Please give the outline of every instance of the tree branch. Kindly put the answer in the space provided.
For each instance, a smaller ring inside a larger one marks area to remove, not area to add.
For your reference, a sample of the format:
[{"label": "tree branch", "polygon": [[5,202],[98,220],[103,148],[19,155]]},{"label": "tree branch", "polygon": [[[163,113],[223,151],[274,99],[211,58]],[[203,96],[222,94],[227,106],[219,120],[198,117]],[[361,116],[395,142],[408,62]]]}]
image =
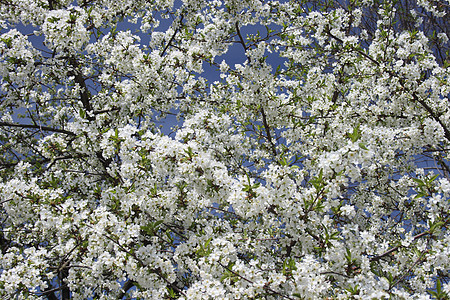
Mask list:
[{"label": "tree branch", "polygon": [[[403,246],[400,245],[398,246],[396,246],[381,254],[377,256],[370,258],[370,262],[372,262],[377,261],[386,256],[396,251]],[[413,237],[413,240],[416,240],[420,238],[428,235],[432,233],[431,232],[427,230]]]},{"label": "tree branch", "polygon": [[[239,26],[239,22],[237,21],[236,20],[235,26],[237,34],[239,38],[239,42],[243,47],[245,51],[248,49],[242,36],[240,30]],[[248,58],[249,60],[251,59],[249,58]]]},{"label": "tree branch", "polygon": [[[86,112],[90,112],[92,111],[92,107],[90,101],[91,96],[88,89],[86,84],[85,79],[79,69],[79,65],[77,61],[74,57],[69,57],[69,64],[72,66],[73,70],[69,70],[68,75],[74,76],[74,82],[79,85],[81,89],[81,94],[80,92],[81,99],[80,99]],[[88,114],[88,120],[92,120],[94,118]]]},{"label": "tree branch", "polygon": [[[250,280],[231,270],[231,269],[219,262],[218,263],[221,267],[225,269],[234,275],[251,284],[253,284],[255,283]],[[294,300],[294,299],[288,296],[282,294],[272,289],[267,285],[266,285],[262,288],[265,290],[275,295],[277,295],[283,298],[287,299]]]},{"label": "tree branch", "polygon": [[[102,234],[105,238],[111,241],[116,244],[119,248],[120,249],[132,257],[143,267],[147,266],[146,265],[135,253],[127,249],[122,245],[121,245],[119,241],[110,236],[106,233]],[[155,274],[167,284],[167,286],[172,288],[181,295],[186,296],[184,292],[173,283],[169,282],[167,278],[162,274],[161,275],[161,271],[158,267],[158,269],[151,269],[150,271]],[[88,225],[86,226],[92,229],[93,229],[93,227]]]},{"label": "tree branch", "polygon": [[[380,65],[380,62],[379,62],[363,51],[356,49],[351,49],[353,50],[359,54],[370,60],[372,62],[378,66]],[[329,36],[337,41],[342,44],[344,44],[344,41],[341,39],[335,36],[327,29],[323,31]]]},{"label": "tree branch", "polygon": [[0,127],[11,127],[26,128],[39,129],[41,130],[54,132],[61,133],[73,136],[77,136],[74,133],[63,129],[54,128],[46,126],[37,125],[31,124],[23,124],[4,122],[0,122]]},{"label": "tree branch", "polygon": [[161,56],[163,56],[168,49],[171,44],[173,41],[175,37],[179,30],[179,27],[181,27],[183,18],[184,18],[183,14],[181,14],[180,19],[180,26],[175,28],[175,30],[173,34],[163,50],[160,55]]},{"label": "tree branch", "polygon": [[439,123],[439,125],[443,128],[445,137],[449,142],[450,140],[450,132],[446,125],[444,124],[443,123],[440,118],[424,100],[419,99],[419,98],[414,92],[412,95],[414,101],[415,101],[422,105],[425,109],[431,116],[435,121]]},{"label": "tree branch", "polygon": [[135,282],[131,280],[127,280],[122,288],[123,291],[119,294],[118,299],[119,300],[120,300],[125,296],[129,289],[131,289],[134,285],[135,287]]},{"label": "tree branch", "polygon": [[262,119],[263,125],[265,129],[266,134],[266,138],[269,143],[271,147],[272,153],[275,159],[277,155],[277,153],[276,148],[274,144],[271,136],[270,129],[269,125],[268,125],[266,117],[265,112],[262,106],[260,110],[262,115]]}]

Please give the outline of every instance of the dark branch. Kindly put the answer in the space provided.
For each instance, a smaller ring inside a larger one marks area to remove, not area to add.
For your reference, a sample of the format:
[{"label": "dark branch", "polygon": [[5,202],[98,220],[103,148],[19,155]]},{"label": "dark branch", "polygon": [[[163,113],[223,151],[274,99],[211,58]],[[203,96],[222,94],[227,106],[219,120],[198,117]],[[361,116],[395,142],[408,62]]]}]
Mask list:
[{"label": "dark branch", "polygon": [[125,296],[129,289],[131,289],[134,285],[135,287],[135,282],[131,280],[127,280],[129,281],[125,282],[124,286],[122,288],[123,291],[119,294],[118,299],[119,300],[120,300]]},{"label": "dark branch", "polygon": [[11,127],[26,128],[39,129],[44,131],[48,131],[61,133],[73,136],[75,136],[76,135],[72,132],[62,129],[54,128],[46,126],[37,125],[33,124],[23,124],[4,122],[0,122],[0,127]]},{"label": "dark branch", "polygon": [[277,155],[277,153],[276,148],[274,144],[271,136],[270,129],[269,125],[268,125],[264,109],[261,106],[260,112],[261,110],[263,125],[265,129],[267,141],[268,141],[271,147],[272,153],[274,157],[275,159]]},{"label": "dark branch", "polygon": [[428,104],[423,100],[419,99],[419,98],[414,92],[413,95],[412,94],[414,101],[415,101],[422,105],[422,106],[431,116],[435,121],[439,123],[442,128],[443,128],[445,137],[449,142],[450,140],[450,132],[446,125],[444,124],[443,123],[438,114],[436,114]]},{"label": "dark branch", "polygon": [[[396,246],[381,254],[377,256],[370,258],[370,262],[372,262],[377,261],[386,256],[398,250],[398,249],[403,246]],[[413,237],[413,240],[415,240],[428,235],[432,233],[429,231],[425,231]]]},{"label": "dark branch", "polygon": [[[378,66],[381,64],[369,55],[364,52],[364,51],[357,49],[353,49],[354,51],[368,59]],[[341,39],[332,34],[329,30],[324,30],[327,35],[337,41],[342,44],[344,44],[344,41]]]},{"label": "dark branch", "polygon": [[[251,284],[255,284],[252,281],[246,278],[235,272],[226,266],[219,262],[218,263],[219,265],[234,275]],[[281,297],[282,298],[294,300],[290,297],[282,294],[272,289],[267,285],[266,284],[263,288],[267,291],[273,294],[273,295],[277,295]]]},{"label": "dark branch", "polygon": [[[68,75],[73,76],[74,76],[74,82],[80,86],[81,90],[81,99],[80,99],[86,112],[90,112],[92,111],[92,107],[90,102],[91,96],[86,84],[85,79],[79,69],[79,65],[76,59],[72,57],[69,58],[69,64],[72,66],[73,70],[68,71]],[[88,119],[91,120],[94,118],[88,115]]]},{"label": "dark branch", "polygon": [[180,26],[174,29],[176,30],[174,32],[170,39],[161,53],[161,56],[163,56],[173,41],[175,37],[179,30],[180,27],[181,29],[182,21],[184,17],[182,14],[180,17]]},{"label": "dark branch", "polygon": [[[239,43],[243,46],[244,50],[247,50],[248,49],[242,36],[240,30],[238,21],[236,21],[235,26],[237,34],[239,38]],[[249,58],[248,58],[249,60],[251,59]]]}]

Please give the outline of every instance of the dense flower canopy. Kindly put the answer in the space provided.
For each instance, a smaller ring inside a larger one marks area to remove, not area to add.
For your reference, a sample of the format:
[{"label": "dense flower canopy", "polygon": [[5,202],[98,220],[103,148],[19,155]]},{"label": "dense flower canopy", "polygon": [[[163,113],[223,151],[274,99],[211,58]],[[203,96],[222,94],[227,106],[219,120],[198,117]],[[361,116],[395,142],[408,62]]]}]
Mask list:
[{"label": "dense flower canopy", "polygon": [[[284,1],[242,0],[179,0],[6,0],[0,2],[0,206],[0,295],[7,298],[24,299],[449,299],[450,241],[449,231],[450,191],[450,70],[449,66],[450,4],[447,0],[298,0]],[[170,134],[163,124],[173,122]]]}]

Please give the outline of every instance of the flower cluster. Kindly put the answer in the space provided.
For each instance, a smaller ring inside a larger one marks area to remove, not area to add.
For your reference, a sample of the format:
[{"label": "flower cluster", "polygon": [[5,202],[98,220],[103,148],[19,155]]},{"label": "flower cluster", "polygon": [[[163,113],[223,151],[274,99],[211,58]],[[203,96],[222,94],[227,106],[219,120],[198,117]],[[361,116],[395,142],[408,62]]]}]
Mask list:
[{"label": "flower cluster", "polygon": [[11,0],[0,4],[0,297],[23,299],[395,299],[447,299],[450,295],[450,163],[450,113],[449,102],[450,80],[447,2],[419,1],[407,9],[402,1],[320,2],[228,0],[157,0],[25,1]]}]

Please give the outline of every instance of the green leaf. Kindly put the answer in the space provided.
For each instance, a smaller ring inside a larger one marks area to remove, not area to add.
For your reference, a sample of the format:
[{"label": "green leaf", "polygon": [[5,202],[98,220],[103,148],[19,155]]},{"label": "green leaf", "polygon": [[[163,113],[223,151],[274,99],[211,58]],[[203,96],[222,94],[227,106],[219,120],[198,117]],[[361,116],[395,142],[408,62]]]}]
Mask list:
[{"label": "green leaf", "polygon": [[166,236],[168,237],[169,243],[171,243],[172,244],[174,240],[173,236],[171,235],[169,231],[166,231]]},{"label": "green leaf", "polygon": [[1,41],[5,43],[7,47],[7,48],[11,48],[12,46],[12,42],[13,38],[11,37],[7,37],[9,38],[2,38]]},{"label": "green leaf", "polygon": [[419,186],[424,186],[425,185],[423,181],[420,179],[416,178],[412,178],[414,182],[418,183]]},{"label": "green leaf", "polygon": [[80,117],[83,119],[87,118],[86,117],[86,112],[82,109],[80,109],[79,112]]},{"label": "green leaf", "polygon": [[437,174],[433,176],[433,178],[432,176],[428,182],[430,183],[434,181],[439,175],[440,174]]},{"label": "green leaf", "polygon": [[360,142],[359,145],[360,148],[364,150],[368,150],[367,146],[366,148],[366,143]]},{"label": "green leaf", "polygon": [[176,292],[175,294],[175,292],[171,287],[167,287],[168,293],[169,293],[169,297],[172,299],[176,299],[178,296]]},{"label": "green leaf", "polygon": [[353,128],[353,132],[347,134],[349,138],[350,138],[352,142],[356,142],[361,136],[360,131],[360,125],[358,124],[357,126]]},{"label": "green leaf", "polygon": [[309,181],[316,190],[317,191],[319,192],[324,187],[323,178],[323,169],[321,169],[317,177],[314,177]]},{"label": "green leaf", "polygon": [[432,233],[434,233],[436,230],[437,229],[441,227],[441,226],[445,224],[445,222],[441,221],[437,221],[432,223],[431,222],[429,232]]},{"label": "green leaf", "polygon": [[200,257],[204,257],[209,255],[210,253],[211,255],[212,250],[211,250],[209,245],[212,239],[212,237],[210,237],[205,243],[204,245],[200,245],[200,247],[196,252],[196,254]]},{"label": "green leaf", "polygon": [[163,223],[163,220],[159,220],[148,224],[144,226],[141,226],[141,230],[145,233],[151,236],[152,236],[156,235],[157,231],[157,229],[159,226],[159,225]]}]

